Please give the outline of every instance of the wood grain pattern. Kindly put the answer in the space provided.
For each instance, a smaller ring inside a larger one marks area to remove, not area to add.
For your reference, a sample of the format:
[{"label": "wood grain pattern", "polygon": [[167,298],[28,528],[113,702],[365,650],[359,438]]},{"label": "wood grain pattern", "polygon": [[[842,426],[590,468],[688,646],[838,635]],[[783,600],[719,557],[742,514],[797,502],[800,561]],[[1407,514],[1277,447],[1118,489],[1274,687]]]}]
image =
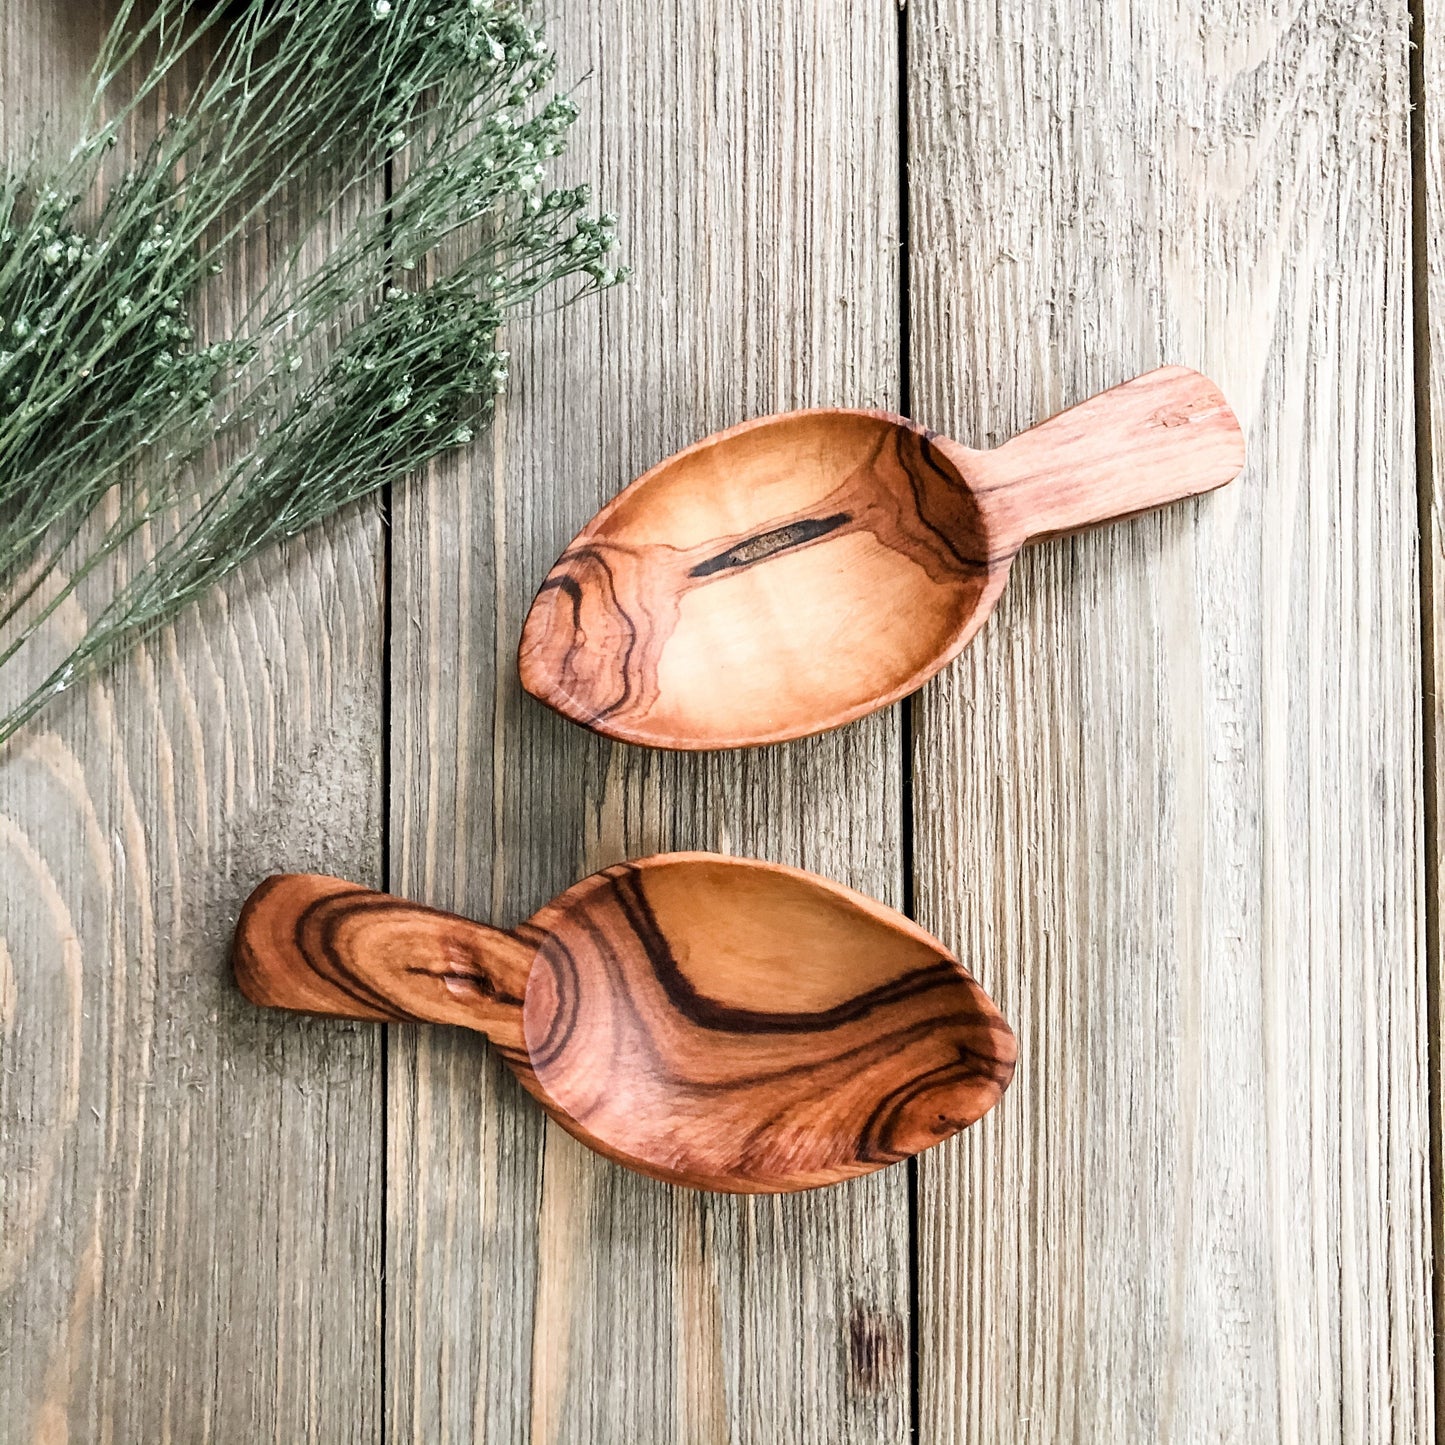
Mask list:
[{"label": "wood grain pattern", "polygon": [[[380,720],[379,531],[374,511],[351,516],[230,580],[224,591],[107,674],[51,708],[0,756],[0,1438],[21,1442],[375,1441],[379,1430],[380,1048],[372,1029],[289,1023],[257,1013],[236,992],[225,957],[237,907],[268,866],[326,867],[376,879],[381,801],[375,742]],[[0,144],[17,144],[40,122],[59,145],[112,6],[7,0],[0,7]],[[251,290],[255,255],[220,280],[212,323]],[[73,609],[59,624],[74,639],[83,621]]]},{"label": "wood grain pattern", "polygon": [[693,751],[791,740],[842,725],[912,693],[958,654],[987,618],[1023,542],[1134,514],[1224,485],[1244,466],[1244,439],[1225,399],[1207,378],[1179,367],[1159,369],[1078,405],[990,452],[969,449],[892,413],[820,408],[750,421],[705,439],[663,461],[628,486],[571,542],[543,583],[523,628],[518,662],[523,687],[562,715],[614,739]]},{"label": "wood grain pattern", "polygon": [[[605,303],[516,328],[517,392],[487,455],[398,494],[393,535],[392,739],[379,741],[377,529],[361,515],[290,551],[44,721],[0,768],[0,1433],[24,1441],[375,1440],[384,1383],[389,1441],[907,1441],[911,1335],[904,1170],[776,1200],[687,1195],[606,1165],[540,1116],[490,1049],[458,1030],[388,1027],[386,1295],[377,1274],[381,1115],[376,1028],[258,1016],[227,981],[224,938],[244,893],[269,867],[322,867],[377,881],[378,750],[392,749],[392,886],[485,917],[520,920],[586,869],[666,846],[728,846],[805,864],[901,902],[899,721],[888,712],[818,742],[726,758],[652,757],[588,740],[517,695],[512,654],[525,607],[561,546],[625,481],[698,436],[746,416],[813,403],[899,407],[895,8],[597,0],[558,17],[565,70],[592,70],[572,173],[618,207],[637,282]],[[997,1112],[921,1166],[921,1440],[1329,1440],[1432,1439],[1416,798],[1407,323],[1404,6],[1399,1],[997,6],[910,0],[914,411],[981,446],[1165,356],[1197,362],[1224,384],[1252,439],[1246,479],[1204,505],[1026,554],[986,637],[917,701],[918,911],[976,970],[1022,1031],[1022,1070]],[[10,0],[0,7],[0,126],[10,138],[84,71],[105,7]],[[1426,40],[1434,421],[1441,426],[1441,42]],[[1438,578],[1439,441],[1423,515]]]},{"label": "wood grain pattern", "polygon": [[515,1064],[526,1065],[527,1051],[522,1024],[522,1006],[536,951],[534,944],[501,930],[327,875],[289,874],[269,877],[248,896],[237,923],[231,958],[239,989],[255,1005],[318,1016],[372,1022],[426,1022],[471,1028],[483,1034]]},{"label": "wood grain pattern", "polygon": [[238,922],[233,962],[240,989],[257,1005],[352,1019],[455,1024],[483,1033],[553,1118],[598,1153],[665,1182],[731,1193],[777,1193],[834,1184],[909,1158],[975,1122],[997,1102],[1013,1074],[1016,1052],[1009,1026],[955,958],[900,913],[802,870],[704,853],[682,853],[617,864],[571,887],[515,931],[500,930],[322,875],[276,875],[251,894]]},{"label": "wood grain pattern", "polygon": [[1420,935],[1419,655],[1411,389],[1405,4],[1170,5],[909,1],[914,408],[954,434],[986,441],[1165,356],[1201,366],[1235,402],[1251,446],[1245,478],[1208,502],[1026,553],[985,636],[915,703],[918,917],[970,961],[1020,1033],[1020,1074],[992,1123],[920,1161],[921,1437],[930,1442],[1101,1440],[1409,1442],[1433,1438],[1424,1008]]},{"label": "wood grain pattern", "polygon": [[[689,441],[742,417],[814,403],[898,406],[897,18],[891,6],[760,6],[745,0],[659,7],[636,0],[557,7],[550,22],[564,75],[589,74],[567,172],[617,211],[635,281],[602,302],[539,319],[510,336],[516,385],[489,453],[398,498],[393,537],[393,889],[486,920],[515,923],[583,874],[628,856],[676,848],[717,848],[803,865],[896,905],[902,897],[898,717],[887,713],[815,744],[727,758],[651,756],[593,741],[520,693],[515,649],[529,601],[564,544],[629,479]],[[890,1170],[830,1190],[773,1199],[695,1197],[605,1164],[539,1117],[485,1046],[452,1031],[392,1028],[388,1235],[388,1431],[390,1440],[528,1439],[546,1442],[905,1442],[909,1430],[909,1303],[906,1171]]]},{"label": "wood grain pattern", "polygon": [[1445,996],[1445,963],[1441,926],[1445,911],[1445,872],[1442,868],[1440,825],[1445,816],[1445,775],[1440,762],[1445,740],[1445,544],[1445,0],[1426,0],[1417,10],[1419,89],[1416,102],[1415,242],[1416,284],[1415,334],[1417,363],[1423,363],[1417,382],[1423,679],[1422,745],[1425,798],[1424,854],[1426,915],[1425,940],[1430,989],[1430,1087],[1433,1110],[1432,1169],[1436,1402],[1445,1383],[1445,1353],[1439,1344],[1445,1313],[1445,1200],[1445,1052],[1440,1003]]}]

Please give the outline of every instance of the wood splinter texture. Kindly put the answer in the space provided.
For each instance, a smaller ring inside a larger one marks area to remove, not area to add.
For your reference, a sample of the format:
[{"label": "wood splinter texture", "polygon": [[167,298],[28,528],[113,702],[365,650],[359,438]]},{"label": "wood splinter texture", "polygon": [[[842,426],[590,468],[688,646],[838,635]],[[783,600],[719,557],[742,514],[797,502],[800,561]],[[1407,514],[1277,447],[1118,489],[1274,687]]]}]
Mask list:
[{"label": "wood splinter texture", "polygon": [[1016,1058],[1015,1036],[981,988],[937,940],[886,906],[798,869],[707,854],[674,854],[613,866],[578,883],[510,933],[329,878],[294,874],[269,879],[248,900],[238,925],[233,961],[240,988],[255,1004],[371,1021],[418,1020],[470,1027],[488,1035],[526,1086],[561,1125],[599,1152],[653,1177],[696,1187],[733,1192],[781,1192],[827,1184],[883,1167],[938,1143],[987,1113],[1011,1080]]},{"label": "wood splinter texture", "polygon": [[762,418],[714,435],[672,456],[632,483],[577,536],[543,583],[524,626],[519,658],[522,683],[535,696],[575,722],[620,740],[680,750],[776,743],[842,725],[916,690],[962,649],[990,614],[1023,542],[1124,517],[1220,486],[1236,477],[1244,462],[1243,435],[1221,392],[1197,372],[1170,366],[1113,388],[991,451],[973,451],[888,412],[821,409]]}]

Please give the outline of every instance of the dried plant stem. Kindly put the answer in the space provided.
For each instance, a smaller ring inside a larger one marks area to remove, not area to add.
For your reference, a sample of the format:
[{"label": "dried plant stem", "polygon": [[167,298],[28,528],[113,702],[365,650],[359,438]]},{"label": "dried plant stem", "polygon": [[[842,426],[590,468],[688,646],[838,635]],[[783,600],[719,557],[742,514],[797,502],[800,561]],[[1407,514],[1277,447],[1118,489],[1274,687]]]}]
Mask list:
[{"label": "dried plant stem", "polygon": [[[251,0],[221,34],[212,15],[192,24],[189,0],[162,0],[143,24],[126,4],[97,65],[96,102],[85,138],[53,174],[33,159],[0,181],[0,440],[0,743],[14,734],[47,700],[164,622],[252,555],[447,450],[466,445],[487,421],[508,366],[494,339],[509,312],[574,277],[570,297],[612,285],[613,217],[587,218],[587,190],[545,190],[544,162],[560,153],[577,108],[565,97],[542,98],[555,65],[521,3],[453,0]],[[284,195],[306,196],[313,219],[251,297],[228,337],[198,338],[195,309],[208,281]],[[94,225],[76,219],[122,121],[203,41],[213,53],[184,110],[162,127],[137,169],[105,193]],[[59,605],[106,574],[105,563],[163,522],[167,533],[120,588],[91,605],[91,624],[79,643],[40,675],[23,666]],[[303,264],[307,244],[340,201],[355,219],[317,264]],[[129,102],[103,122],[98,119],[118,76],[143,53],[154,59]],[[382,200],[381,170],[395,156],[401,181]],[[99,505],[110,495],[116,515],[96,531]],[[218,437],[224,465],[206,464]]]}]

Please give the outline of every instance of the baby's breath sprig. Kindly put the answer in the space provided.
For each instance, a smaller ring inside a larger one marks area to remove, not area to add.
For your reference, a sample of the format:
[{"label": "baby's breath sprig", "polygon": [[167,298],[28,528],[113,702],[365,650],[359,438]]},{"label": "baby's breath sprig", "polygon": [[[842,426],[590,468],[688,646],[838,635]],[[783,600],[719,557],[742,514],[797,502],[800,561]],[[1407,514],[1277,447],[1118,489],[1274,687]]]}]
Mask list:
[{"label": "baby's breath sprig", "polygon": [[[616,217],[591,217],[588,188],[548,189],[544,166],[561,152],[578,110],[568,96],[546,96],[556,65],[523,0],[250,0],[235,19],[188,108],[161,131],[142,166],[106,192],[96,224],[78,220],[84,187],[97,182],[115,122],[98,123],[50,180],[34,160],[0,183],[0,420],[0,682],[17,674],[46,637],[45,622],[71,595],[96,583],[105,560],[146,539],[124,585],[90,605],[89,629],[38,683],[0,692],[0,743],[48,700],[164,622],[253,554],[448,451],[466,446],[489,421],[509,363],[496,338],[508,315],[542,291],[573,281],[562,300],[610,287],[628,273],[613,263]],[[345,197],[356,219],[318,264],[300,265],[300,244],[271,269],[230,337],[205,338],[193,316],[206,280],[287,194],[299,190],[320,208]],[[141,92],[197,42],[181,25],[190,0],[158,0],[172,18]],[[138,48],[119,21],[97,68],[99,95]],[[218,436],[228,463],[207,468],[203,455]],[[395,179],[382,200],[381,171]]]},{"label": "baby's breath sprig", "polygon": [[[365,0],[258,0],[239,7],[227,32],[194,0],[160,0],[141,22],[129,0],[114,24],[98,64],[92,123],[65,163],[52,172],[33,160],[0,182],[0,477],[0,568],[2,582],[28,557],[52,521],[92,505],[139,446],[165,442],[206,416],[214,383],[234,356],[192,347],[184,318],[207,275],[228,260],[239,237],[269,217],[286,194],[301,194],[320,215],[349,187],[376,187],[391,146],[438,110],[454,115],[459,99],[495,106],[503,67],[529,63],[533,33],[510,6],[454,4],[447,25],[429,25],[417,4],[389,5],[381,17]],[[139,100],[122,102],[119,117],[98,119],[122,72],[143,53],[155,57],[137,92],[148,98],[204,44],[215,51],[188,105],[162,128],[133,172],[105,191],[99,219],[88,227],[77,218],[99,186],[106,154]],[[274,267],[274,284],[285,286],[295,255]]]}]

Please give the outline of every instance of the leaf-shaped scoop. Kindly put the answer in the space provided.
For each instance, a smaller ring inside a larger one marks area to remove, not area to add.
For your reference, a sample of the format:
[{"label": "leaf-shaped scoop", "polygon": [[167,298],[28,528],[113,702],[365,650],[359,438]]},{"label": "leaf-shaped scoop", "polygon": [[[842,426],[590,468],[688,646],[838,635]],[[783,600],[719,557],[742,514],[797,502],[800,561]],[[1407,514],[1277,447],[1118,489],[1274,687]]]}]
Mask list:
[{"label": "leaf-shaped scoop", "polygon": [[500,930],[329,878],[286,874],[263,883],[246,903],[238,927],[233,961],[242,991],[256,1004],[348,1018],[425,1021],[466,1026],[486,1034],[549,1113],[584,1143],[636,1170],[673,1182],[732,1192],[776,1192],[827,1184],[882,1167],[929,1147],[976,1120],[996,1102],[1013,1074],[1017,1045],[1007,1024],[975,981],[939,942],[896,911],[799,869],[707,854],[673,854],[611,867],[576,884],[513,932]]},{"label": "leaf-shaped scoop", "polygon": [[995,606],[1015,553],[1029,540],[1122,517],[1220,486],[1240,473],[1245,447],[1238,423],[1217,387],[1197,373],[1178,367],[1157,370],[1078,405],[991,451],[971,450],[890,413],[834,409],[804,411],[747,422],[678,452],[632,483],[578,535],[544,581],[524,626],[518,663],[524,687],[569,719],[619,740],[672,749],[711,749],[779,742],[843,725],[916,689],[961,651]]}]

